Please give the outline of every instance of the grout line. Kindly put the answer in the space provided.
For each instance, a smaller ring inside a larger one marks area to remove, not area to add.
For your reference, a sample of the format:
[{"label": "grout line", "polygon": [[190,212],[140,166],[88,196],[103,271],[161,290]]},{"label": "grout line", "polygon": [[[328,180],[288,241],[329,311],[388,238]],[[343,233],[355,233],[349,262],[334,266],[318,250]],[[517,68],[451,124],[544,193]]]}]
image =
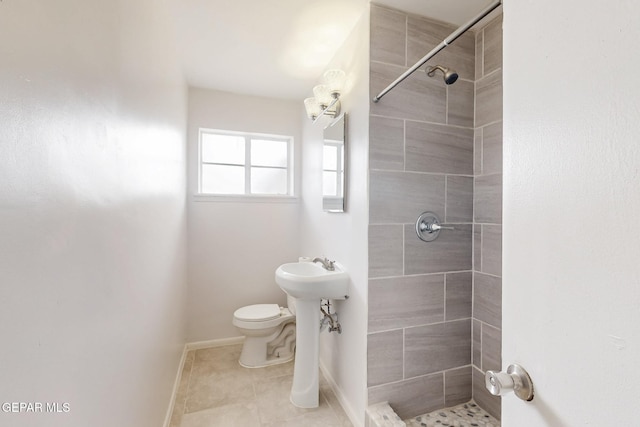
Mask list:
[{"label": "grout line", "polygon": [[447,211],[448,201],[447,197],[448,191],[448,175],[445,174],[444,177],[444,188],[444,217],[443,219],[444,223],[447,223]]},{"label": "grout line", "polygon": [[406,128],[407,120],[403,118],[403,170],[406,171],[407,161],[406,142]]},{"label": "grout line", "polygon": [[480,56],[481,62],[481,78],[485,76],[484,71],[485,43],[485,28],[487,27],[483,27],[481,31],[482,40],[481,47],[481,52]]},{"label": "grout line", "polygon": [[375,334],[391,332],[396,331],[400,331],[400,330],[404,331],[405,328],[403,327],[396,327],[398,328],[394,328],[382,330],[379,331],[367,332],[367,335],[375,335]]},{"label": "grout line", "polygon": [[478,84],[477,80],[473,82],[474,87],[473,98],[473,119],[474,131],[477,130],[477,100]]},{"label": "grout line", "polygon": [[[458,273],[473,273],[475,272],[482,273],[477,271],[471,270],[457,270],[453,271],[448,271],[427,273],[405,274],[401,275],[389,276],[383,276],[369,277],[369,281],[382,280],[395,279],[412,278],[426,276],[431,276]],[[500,276],[494,276],[492,277],[500,278]],[[489,276],[493,275],[487,274]]]},{"label": "grout line", "polygon": [[[472,178],[476,177],[472,174],[465,174],[443,173],[415,171],[410,170],[390,169],[371,168],[369,172],[375,172],[394,173],[399,174],[408,173],[425,175],[438,176],[445,176],[462,177]],[[489,174],[483,176],[498,175],[502,175],[502,173],[495,173]]]},{"label": "grout line", "polygon": [[475,367],[472,363],[467,364],[451,368],[440,371],[433,372],[412,377],[404,378],[401,380],[392,381],[387,383],[382,384],[378,384],[374,386],[368,387],[368,389],[374,389],[394,384],[399,384],[407,380],[411,380],[425,377],[434,376],[438,374],[444,375],[445,373],[454,371],[460,369],[470,367]]},{"label": "grout line", "polygon": [[471,343],[472,341],[471,350],[471,361],[473,365],[474,342],[473,338],[474,332],[474,326],[475,320],[477,320],[474,316],[475,312],[474,307],[475,309],[475,275],[476,274],[472,273],[471,281],[472,281],[471,304],[471,322],[472,330]]},{"label": "grout line", "polygon": [[406,356],[406,351],[405,353],[406,345],[406,331],[403,327],[402,331],[403,335],[402,352],[403,357],[402,364],[402,378],[405,379],[406,377],[405,372],[405,368],[406,362],[405,364]]},{"label": "grout line", "polygon": [[[433,121],[421,120],[403,117],[399,116],[395,116],[376,114],[370,114],[369,117],[383,118],[397,120],[403,120],[409,122],[424,124],[430,124],[434,125],[447,126],[453,128],[460,129],[475,130],[475,127],[464,126],[453,124],[449,124],[441,122]],[[501,119],[485,124],[481,125],[484,126],[502,121]]]},{"label": "grout line", "polygon": [[479,322],[484,326],[486,326],[493,329],[500,331],[502,331],[502,329],[493,325],[490,324],[484,321],[476,319]]},{"label": "grout line", "polygon": [[[401,226],[415,226],[415,221],[410,222],[388,222],[372,223],[368,225],[373,226],[392,226],[396,225]],[[471,226],[476,225],[472,222],[454,221],[450,221],[445,224],[460,225],[467,225]],[[488,225],[498,226],[502,224],[482,223]],[[466,269],[462,271],[467,271]]]},{"label": "grout line", "polygon": [[484,234],[484,227],[481,223],[480,226],[480,261],[480,268],[479,272],[484,272],[483,253],[482,246],[483,248]]},{"label": "grout line", "polygon": [[[371,169],[371,171],[400,174],[417,174],[421,175],[440,176],[444,177],[448,174],[431,172],[412,171],[410,170],[408,171],[388,169]],[[456,174],[458,175],[450,174],[454,176],[467,177],[473,178],[475,176],[472,174]],[[491,174],[494,175],[501,175],[502,173]]]},{"label": "grout line", "polygon": [[485,166],[484,163],[484,128],[483,127],[479,128],[478,127],[479,137],[479,143],[480,169],[480,173],[477,175],[484,175]]},{"label": "grout line", "polygon": [[[401,65],[396,63],[388,62],[377,60],[371,60],[370,63],[372,64],[376,64],[390,66],[401,68],[402,68],[406,71],[409,67],[406,65]],[[405,62],[406,64],[406,59]]]},{"label": "grout line", "polygon": [[445,371],[442,371],[443,390],[443,401],[445,404],[446,407],[446,378]]},{"label": "grout line", "polygon": [[499,119],[497,120],[493,120],[495,121],[488,122],[482,125],[477,127],[477,129],[483,129],[489,126],[497,124],[502,122],[503,120],[504,119]]},{"label": "grout line", "polygon": [[409,329],[420,328],[426,326],[430,326],[446,324],[454,323],[459,322],[465,322],[471,320],[471,321],[474,319],[470,318],[459,318],[461,319],[444,320],[436,322],[423,324],[409,326],[404,328],[405,331]]},{"label": "grout line", "polygon": [[480,368],[482,372],[484,372],[483,361],[484,357],[482,356],[484,355],[483,350],[483,330],[484,326],[483,323],[481,323],[480,328],[480,359],[479,364],[480,362]]},{"label": "grout line", "polygon": [[405,54],[405,67],[409,67],[408,60],[408,22],[409,18],[408,14],[405,14]]},{"label": "grout line", "polygon": [[474,273],[476,273],[491,277],[499,279],[502,279],[502,276],[495,275],[490,273],[482,272],[484,271],[475,270]]},{"label": "grout line", "polygon": [[439,325],[441,324],[458,322],[467,321],[471,321],[475,320],[471,317],[466,317],[464,318],[459,318],[445,321],[445,320],[435,322],[431,323],[428,323],[413,325],[406,327],[399,327],[389,329],[379,330],[368,332],[367,335],[372,335],[382,333],[391,332],[399,330],[403,330],[403,333],[405,333],[407,329],[417,328],[419,327]]},{"label": "grout line", "polygon": [[405,235],[406,235],[405,231],[405,227],[403,223],[402,228],[402,276],[406,276],[405,255],[405,250],[406,240]]},{"label": "grout line", "polygon": [[[409,118],[401,118],[409,122],[424,124],[428,124],[435,125],[445,126],[458,129],[474,130],[475,128],[476,127],[463,126],[459,125],[433,121],[421,120]],[[383,116],[384,117],[390,118],[394,118],[395,117]],[[499,121],[503,121],[501,120],[497,120],[496,122]]]},{"label": "grout line", "polygon": [[[445,124],[449,125],[449,97],[450,85],[446,85],[445,90]],[[475,98],[475,93],[474,94],[474,100]],[[475,92],[475,88],[474,91]]]},{"label": "grout line", "polygon": [[481,80],[483,80],[488,77],[494,75],[492,74],[497,74],[497,73],[502,71],[502,67],[499,67],[483,76]]},{"label": "grout line", "polygon": [[445,272],[443,281],[444,291],[443,314],[444,320],[446,323],[447,319],[447,309],[446,311],[447,305],[447,275]]}]

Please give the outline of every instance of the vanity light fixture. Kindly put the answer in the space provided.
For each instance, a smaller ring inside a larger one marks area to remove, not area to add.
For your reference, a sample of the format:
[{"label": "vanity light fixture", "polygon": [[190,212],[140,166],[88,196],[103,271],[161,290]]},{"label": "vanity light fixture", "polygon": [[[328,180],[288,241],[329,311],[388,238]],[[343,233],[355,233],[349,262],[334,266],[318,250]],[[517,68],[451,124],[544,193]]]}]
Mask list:
[{"label": "vanity light fixture", "polygon": [[343,70],[333,69],[325,72],[323,76],[324,83],[316,86],[313,89],[314,97],[306,98],[304,102],[307,115],[314,123],[321,117],[325,115],[332,117],[336,117],[340,112],[340,104],[339,100],[345,81],[345,74]]}]

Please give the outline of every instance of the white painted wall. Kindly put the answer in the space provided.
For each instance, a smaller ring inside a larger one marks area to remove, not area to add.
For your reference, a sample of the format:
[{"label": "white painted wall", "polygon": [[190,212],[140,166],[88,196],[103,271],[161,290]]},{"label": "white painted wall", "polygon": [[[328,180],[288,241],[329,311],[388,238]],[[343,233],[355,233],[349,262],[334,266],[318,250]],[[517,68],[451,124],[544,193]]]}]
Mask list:
[{"label": "white painted wall", "polygon": [[503,398],[503,426],[607,426],[636,424],[640,379],[637,367],[640,359],[640,150],[640,87],[635,76],[640,74],[638,50],[640,4],[636,2],[595,2],[542,0],[535,2],[505,1],[504,10],[504,210],[503,364],[520,362],[533,377],[536,394],[534,401],[527,404],[511,396]]},{"label": "white painted wall", "polygon": [[185,339],[186,250],[185,169],[186,89],[176,59],[177,53],[165,3],[148,0],[107,1],[25,0],[0,2],[0,272],[0,402],[68,402],[70,413],[0,413],[0,426],[159,426],[164,420]]},{"label": "white painted wall", "polygon": [[363,426],[366,401],[366,353],[368,266],[368,196],[369,74],[369,12],[367,7],[357,25],[328,68],[341,68],[347,73],[348,87],[342,98],[342,110],[347,112],[348,170],[347,211],[343,213],[328,213],[322,211],[322,130],[329,122],[325,120],[314,124],[304,118],[303,187],[303,199],[301,219],[301,253],[306,256],[326,256],[342,263],[349,272],[351,279],[350,299],[343,301],[337,301],[335,305],[343,331],[341,335],[324,331],[321,335],[321,348],[320,361],[338,387],[338,396],[356,426]]},{"label": "white painted wall", "polygon": [[[189,160],[188,208],[189,248],[188,252],[189,290],[189,317],[188,338],[190,342],[236,337],[241,335],[232,324],[233,312],[238,308],[249,304],[266,303],[286,304],[286,295],[274,281],[275,270],[281,263],[298,261],[299,199],[292,203],[223,202],[193,197],[197,192],[198,128],[206,128],[294,136],[294,152],[299,164],[301,145],[301,111],[304,107],[300,102],[241,95],[205,89],[191,88],[189,94],[188,156]],[[296,171],[299,192],[299,167]]]}]

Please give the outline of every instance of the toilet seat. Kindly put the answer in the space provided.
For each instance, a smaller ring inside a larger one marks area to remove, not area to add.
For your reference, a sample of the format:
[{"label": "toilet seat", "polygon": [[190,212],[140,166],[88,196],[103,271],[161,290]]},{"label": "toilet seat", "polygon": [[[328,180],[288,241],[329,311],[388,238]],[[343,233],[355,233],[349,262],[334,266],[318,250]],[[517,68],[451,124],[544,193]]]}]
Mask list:
[{"label": "toilet seat", "polygon": [[[235,311],[232,322],[235,326],[243,329],[256,331],[276,327],[290,321],[294,321],[295,317],[288,308],[282,308],[275,304],[257,304],[259,305],[243,307]],[[264,306],[262,305],[270,306],[270,308],[255,308],[255,306]],[[251,320],[243,320],[242,316],[249,318]]]},{"label": "toilet seat", "polygon": [[240,321],[249,322],[261,322],[275,319],[281,316],[281,309],[278,304],[256,304],[239,308],[234,313],[234,317]]}]

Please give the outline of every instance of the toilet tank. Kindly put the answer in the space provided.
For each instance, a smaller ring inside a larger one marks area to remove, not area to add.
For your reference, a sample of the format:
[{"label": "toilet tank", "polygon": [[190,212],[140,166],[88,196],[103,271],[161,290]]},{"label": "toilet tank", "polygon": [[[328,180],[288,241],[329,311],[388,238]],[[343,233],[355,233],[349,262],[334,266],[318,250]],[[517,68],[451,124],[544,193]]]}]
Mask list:
[{"label": "toilet tank", "polygon": [[287,305],[289,309],[289,310],[294,316],[296,313],[295,300],[296,299],[287,294]]}]

